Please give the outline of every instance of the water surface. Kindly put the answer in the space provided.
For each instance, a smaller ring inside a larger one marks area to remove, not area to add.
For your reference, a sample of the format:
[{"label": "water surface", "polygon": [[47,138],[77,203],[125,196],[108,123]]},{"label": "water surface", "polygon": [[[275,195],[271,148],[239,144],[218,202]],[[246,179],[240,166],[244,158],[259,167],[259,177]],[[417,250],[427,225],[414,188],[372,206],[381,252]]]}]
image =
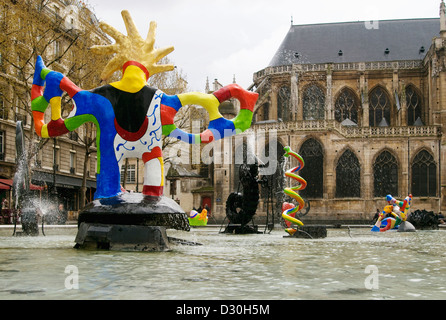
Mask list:
[{"label": "water surface", "polygon": [[[312,299],[446,299],[446,231],[418,231],[414,233],[370,233],[368,229],[328,229],[328,238],[315,240],[287,238],[282,230],[278,229],[269,234],[241,235],[219,234],[219,228],[195,228],[188,232],[168,230],[169,236],[199,242],[201,246],[174,245],[170,252],[125,252],[77,250],[73,248],[77,228],[45,229],[46,236],[30,237],[12,237],[10,230],[0,229],[0,299],[179,299],[257,300]],[[66,281],[70,274],[67,267],[74,266],[78,272],[78,289],[67,288]],[[366,271],[367,266],[375,266],[374,289],[366,284],[371,274]]]}]

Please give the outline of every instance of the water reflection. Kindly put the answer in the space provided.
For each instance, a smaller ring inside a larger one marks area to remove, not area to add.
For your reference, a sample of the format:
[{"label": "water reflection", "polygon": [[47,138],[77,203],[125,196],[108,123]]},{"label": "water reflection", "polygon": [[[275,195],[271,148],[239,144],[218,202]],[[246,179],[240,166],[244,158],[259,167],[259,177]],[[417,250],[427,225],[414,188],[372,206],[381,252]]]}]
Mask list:
[{"label": "water reflection", "polygon": [[[415,233],[398,233],[370,234],[369,229],[356,229],[350,233],[344,229],[328,229],[328,238],[315,240],[283,238],[283,230],[275,230],[270,234],[235,235],[219,234],[218,228],[194,229],[190,232],[170,230],[169,236],[200,242],[202,246],[174,246],[172,252],[128,252],[86,251],[73,249],[76,228],[53,234],[48,230],[46,237],[19,238],[12,237],[3,230],[0,234],[0,299],[226,299],[433,299],[446,299],[446,283],[444,276],[446,269],[446,231],[419,231]],[[79,273],[79,289],[65,289],[65,268],[69,265],[77,266]],[[369,265],[375,265],[379,273],[379,288],[375,290],[366,289],[364,282],[367,276],[364,269]]]}]

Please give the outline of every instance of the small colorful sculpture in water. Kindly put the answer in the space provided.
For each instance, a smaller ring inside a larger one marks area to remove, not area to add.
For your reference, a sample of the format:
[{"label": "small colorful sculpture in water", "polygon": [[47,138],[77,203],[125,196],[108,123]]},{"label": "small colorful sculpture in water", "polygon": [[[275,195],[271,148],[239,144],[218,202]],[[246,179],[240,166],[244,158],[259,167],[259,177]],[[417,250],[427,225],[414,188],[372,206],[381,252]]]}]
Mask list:
[{"label": "small colorful sculpture in water", "polygon": [[298,229],[292,227],[292,224],[295,224],[299,226],[303,226],[303,223],[295,217],[295,214],[302,209],[306,205],[303,199],[297,192],[297,191],[305,189],[307,184],[306,180],[297,174],[304,166],[304,161],[302,157],[298,154],[292,151],[288,145],[284,148],[285,152],[284,157],[293,156],[298,162],[298,166],[291,169],[285,172],[285,176],[292,178],[298,182],[298,185],[290,188],[285,188],[284,191],[285,193],[297,201],[298,205],[297,207],[292,204],[288,203],[284,203],[282,207],[282,217],[286,220],[288,228],[284,230],[292,236]]},{"label": "small colorful sculpture in water", "polygon": [[[390,230],[397,230],[403,224],[410,224],[406,221],[408,216],[412,200],[412,196],[410,193],[403,201],[399,201],[395,199],[392,195],[387,195],[386,198],[388,205],[385,206],[383,210],[379,215],[377,220],[375,224],[370,231],[375,232],[384,232]],[[392,217],[386,217],[389,213]],[[406,231],[412,231],[411,229]]]},{"label": "small colorful sculpture in water", "polygon": [[[37,58],[31,96],[33,117],[37,134],[43,138],[56,137],[74,130],[86,122],[92,122],[96,125],[97,135],[97,188],[94,199],[114,197],[121,194],[120,177],[120,170],[125,158],[142,158],[144,165],[144,178],[143,195],[159,196],[163,194],[164,179],[162,149],[162,135],[176,138],[191,144],[207,143],[242,132],[250,127],[253,114],[253,109],[258,97],[257,93],[246,91],[235,83],[224,87],[211,94],[194,92],[175,95],[169,95],[147,85],[148,78],[154,74],[174,70],[174,65],[160,65],[156,63],[175,49],[171,47],[159,49],[154,48],[156,23],[151,21],[147,39],[142,39],[128,11],[121,11],[128,35],[124,35],[106,23],[100,23],[101,29],[116,40],[116,44],[92,47],[91,51],[98,54],[115,54],[106,66],[101,76],[104,80],[109,78],[115,71],[122,70],[122,80],[87,91],[80,88],[62,74],[46,68],[41,57]],[[176,127],[174,123],[174,117],[181,107],[192,104],[201,105],[208,111],[210,118],[209,128],[200,134],[189,134]],[[227,121],[218,110],[220,103],[234,97],[240,101],[241,109],[236,118]],[[64,91],[74,100],[73,110],[65,120],[61,116],[61,97]],[[51,110],[51,120],[48,124],[44,122],[44,114],[49,103]]]},{"label": "small colorful sculpture in water", "polygon": [[192,210],[188,219],[191,226],[206,226],[208,221],[207,210],[205,209],[203,209],[201,213],[198,213],[196,210]]}]

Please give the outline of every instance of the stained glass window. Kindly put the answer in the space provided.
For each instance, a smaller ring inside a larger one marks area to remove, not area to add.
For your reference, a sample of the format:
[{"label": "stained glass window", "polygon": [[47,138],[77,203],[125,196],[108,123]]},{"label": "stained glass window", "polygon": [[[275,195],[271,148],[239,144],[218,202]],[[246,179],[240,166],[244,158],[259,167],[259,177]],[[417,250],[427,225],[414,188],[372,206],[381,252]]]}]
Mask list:
[{"label": "stained glass window", "polygon": [[422,100],[420,96],[418,95],[413,86],[407,86],[406,89],[406,93],[407,115],[407,125],[412,126],[413,126],[418,118],[422,119]]},{"label": "stained glass window", "polygon": [[373,169],[374,179],[374,197],[384,197],[389,194],[396,196],[398,195],[398,164],[395,157],[388,151],[384,151],[376,158]]},{"label": "stained glass window", "polygon": [[303,97],[303,120],[320,120],[325,118],[325,95],[323,90],[319,86],[315,85],[311,85],[305,89]]},{"label": "stained glass window", "polygon": [[346,88],[342,90],[335,103],[335,118],[338,122],[342,122],[346,119],[349,119],[358,124],[358,114],[359,102],[352,91],[352,90]]},{"label": "stained glass window", "polygon": [[298,174],[303,177],[307,182],[307,186],[304,190],[300,191],[303,196],[309,198],[323,198],[323,192],[324,172],[323,167],[324,157],[323,150],[321,144],[317,140],[313,139],[309,139],[304,142],[300,149],[299,153],[303,159],[305,164],[304,168]]},{"label": "stained glass window", "polygon": [[360,174],[361,170],[359,162],[356,156],[351,150],[347,149],[342,155],[339,160],[336,167],[336,198],[342,198],[359,197],[361,196],[360,183]]},{"label": "stained glass window", "polygon": [[437,167],[433,157],[428,151],[422,149],[416,156],[413,161],[412,166],[412,192],[413,196],[437,196]]},{"label": "stained glass window", "polygon": [[278,119],[280,119],[283,121],[287,121],[291,120],[291,107],[290,90],[287,86],[283,86],[279,89],[277,101],[278,100],[277,110],[278,108]]},{"label": "stained glass window", "polygon": [[385,124],[389,125],[391,120],[390,109],[391,106],[389,97],[385,90],[381,87],[377,87],[370,93],[369,100],[369,126],[377,126]]}]

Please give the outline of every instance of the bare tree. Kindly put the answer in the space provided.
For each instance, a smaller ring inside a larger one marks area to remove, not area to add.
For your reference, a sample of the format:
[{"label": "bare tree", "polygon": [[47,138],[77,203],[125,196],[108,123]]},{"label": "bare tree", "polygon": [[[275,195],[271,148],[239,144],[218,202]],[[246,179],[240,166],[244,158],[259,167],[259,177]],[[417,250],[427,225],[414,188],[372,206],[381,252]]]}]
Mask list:
[{"label": "bare tree", "polygon": [[[47,67],[66,75],[81,88],[90,89],[100,84],[100,71],[106,63],[105,57],[92,55],[87,49],[93,45],[111,42],[98,27],[98,22],[92,11],[81,2],[77,0],[63,0],[64,7],[54,6],[54,0],[0,0],[0,64],[3,74],[0,78],[0,89],[3,101],[10,106],[5,115],[8,119],[27,121],[31,119],[29,132],[27,138],[28,164],[50,139],[38,139],[35,133],[31,107],[31,100],[30,96],[35,62],[38,55],[42,56]],[[92,126],[84,126],[81,130],[83,134],[77,134],[86,151],[85,167],[90,154],[95,151]],[[62,116],[67,116],[72,107],[69,96],[65,95],[62,100]],[[84,179],[81,193],[85,197],[87,168],[84,167]]]}]

